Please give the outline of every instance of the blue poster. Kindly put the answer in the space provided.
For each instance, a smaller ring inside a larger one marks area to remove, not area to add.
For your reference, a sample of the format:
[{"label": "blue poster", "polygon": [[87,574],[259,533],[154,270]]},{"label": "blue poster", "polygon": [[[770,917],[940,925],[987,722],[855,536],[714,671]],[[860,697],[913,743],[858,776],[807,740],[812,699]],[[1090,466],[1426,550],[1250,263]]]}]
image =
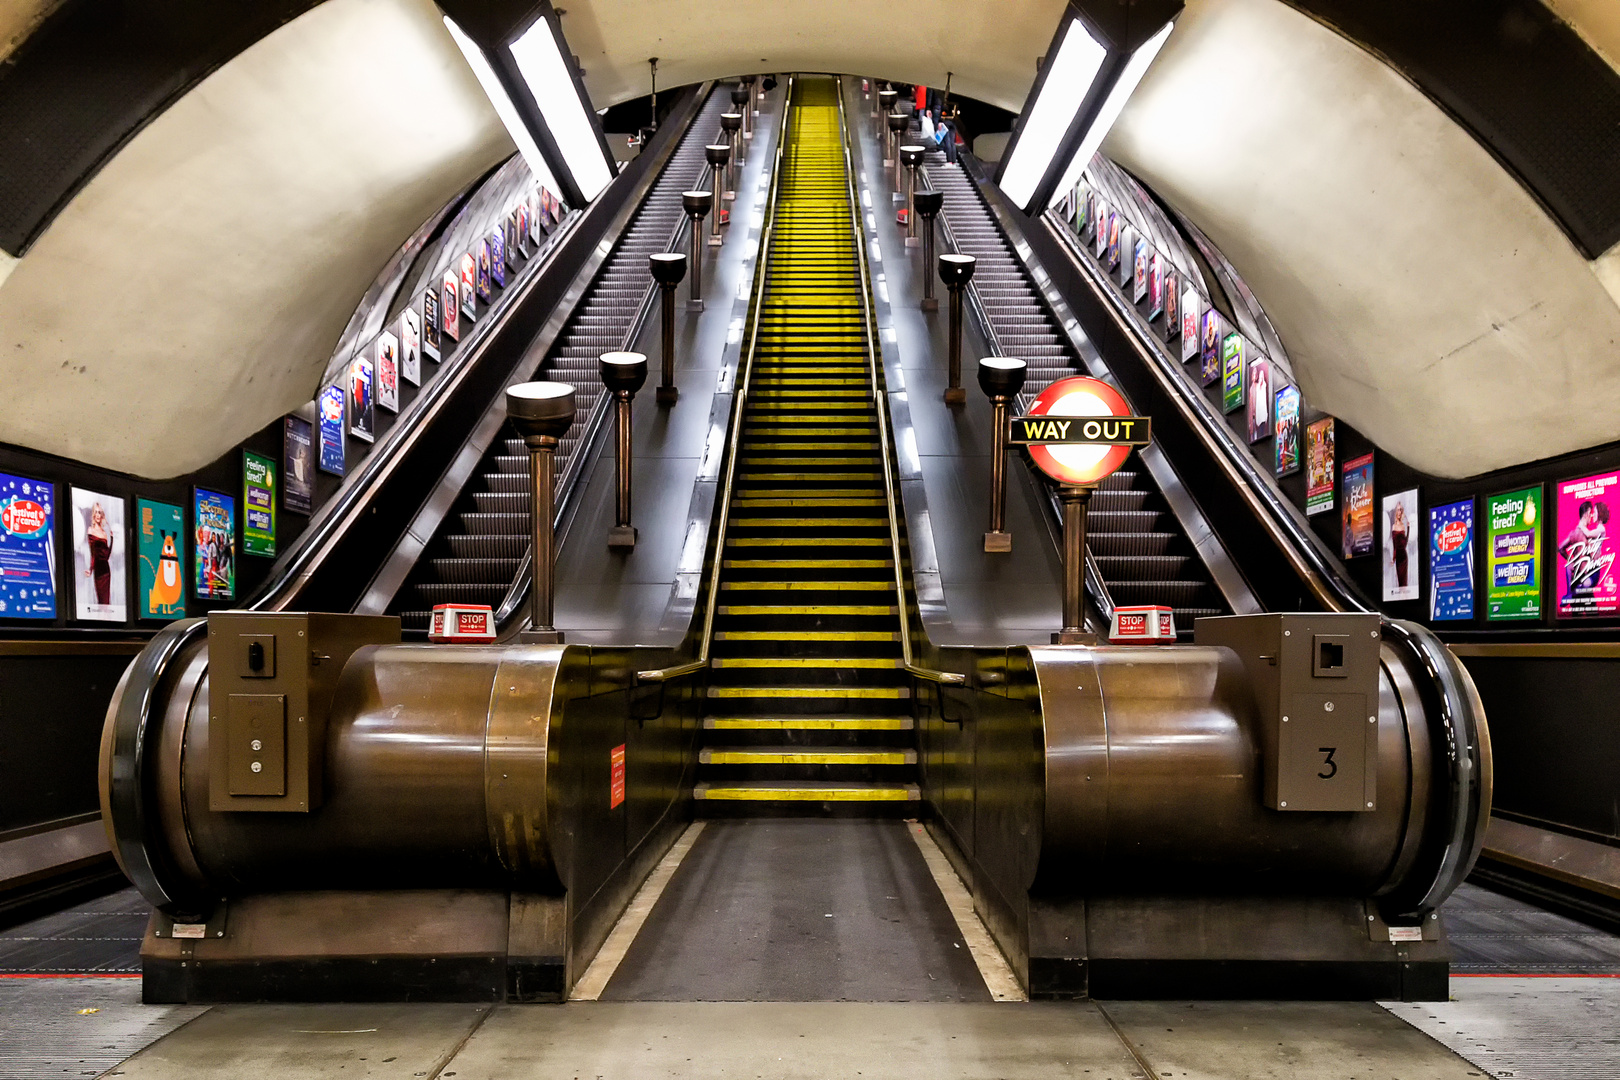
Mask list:
[{"label": "blue poster", "polygon": [[319,440],[319,467],[321,471],[340,476],[344,475],[344,432],[343,428],[345,389],[339,385],[331,385],[322,389],[318,402]]},{"label": "blue poster", "polygon": [[0,473],[0,618],[35,619],[55,619],[56,613],[54,518],[54,484],[4,473]]},{"label": "blue poster", "polygon": [[1470,619],[1474,617],[1474,556],[1473,552],[1474,504],[1472,499],[1430,508],[1429,514],[1430,540],[1430,571],[1431,621]]}]

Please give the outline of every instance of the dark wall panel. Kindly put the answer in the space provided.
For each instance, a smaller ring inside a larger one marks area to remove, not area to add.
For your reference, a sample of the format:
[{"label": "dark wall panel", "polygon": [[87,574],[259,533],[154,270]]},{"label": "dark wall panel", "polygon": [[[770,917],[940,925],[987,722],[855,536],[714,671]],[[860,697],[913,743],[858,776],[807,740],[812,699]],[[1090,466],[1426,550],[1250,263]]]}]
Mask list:
[{"label": "dark wall panel", "polygon": [[0,833],[99,810],[96,767],[103,723],[114,688],[133,655],[0,656]]},{"label": "dark wall panel", "polygon": [[1620,659],[1573,659],[1473,657],[1463,661],[1475,681],[1488,717],[1493,747],[1496,808],[1510,815],[1572,828],[1620,843]]}]

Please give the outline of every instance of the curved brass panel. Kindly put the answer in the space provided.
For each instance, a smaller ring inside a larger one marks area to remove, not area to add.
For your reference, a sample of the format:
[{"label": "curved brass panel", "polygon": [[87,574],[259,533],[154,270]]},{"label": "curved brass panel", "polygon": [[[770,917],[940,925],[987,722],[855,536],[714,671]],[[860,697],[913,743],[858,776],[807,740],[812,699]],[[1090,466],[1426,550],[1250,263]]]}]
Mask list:
[{"label": "curved brass panel", "polygon": [[555,883],[555,864],[550,846],[548,804],[548,748],[555,702],[554,688],[565,647],[537,645],[506,648],[495,675],[488,711],[488,725],[484,746],[484,785],[489,841],[503,868],[530,883],[539,878],[549,885]]}]

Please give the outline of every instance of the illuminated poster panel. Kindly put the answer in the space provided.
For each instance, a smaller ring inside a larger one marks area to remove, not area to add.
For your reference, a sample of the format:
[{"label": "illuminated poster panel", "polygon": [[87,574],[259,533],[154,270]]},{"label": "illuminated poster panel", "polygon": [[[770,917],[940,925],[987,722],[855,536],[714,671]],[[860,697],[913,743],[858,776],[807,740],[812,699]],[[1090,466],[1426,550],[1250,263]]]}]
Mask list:
[{"label": "illuminated poster panel", "polygon": [[235,596],[235,499],[231,496],[197,487],[194,491],[193,508],[195,568],[195,590],[198,597],[219,600],[232,600]]},{"label": "illuminated poster panel", "polygon": [[1306,430],[1307,516],[1332,510],[1334,506],[1334,478],[1336,461],[1334,419],[1330,417],[1311,423]]},{"label": "illuminated poster panel", "polygon": [[1383,550],[1382,581],[1382,600],[1398,601],[1419,599],[1421,592],[1417,552],[1421,540],[1419,532],[1418,493],[1415,488],[1386,496],[1382,500]]},{"label": "illuminated poster panel", "polygon": [[184,512],[182,507],[164,502],[137,499],[138,586],[141,617],[148,619],[176,619],[186,617],[185,576],[182,555],[184,548]]},{"label": "illuminated poster panel", "polygon": [[1342,480],[1342,557],[1347,559],[1371,554],[1374,548],[1373,455],[1369,453],[1345,463]]},{"label": "illuminated poster panel", "polygon": [[1541,585],[1541,548],[1542,490],[1539,486],[1487,497],[1487,618],[1491,620],[1519,620],[1538,619],[1542,616]]},{"label": "illuminated poster panel", "polygon": [[1474,501],[1470,499],[1431,508],[1429,512],[1430,548],[1429,560],[1430,618],[1435,621],[1472,619],[1474,615]]},{"label": "illuminated poster panel", "polygon": [[1620,611],[1620,582],[1614,571],[1616,546],[1608,531],[1611,513],[1620,494],[1620,473],[1613,472],[1559,482],[1556,486],[1557,573],[1555,586],[1557,598],[1556,614],[1560,618],[1611,616]]},{"label": "illuminated poster panel", "polygon": [[56,615],[54,500],[54,484],[0,472],[0,618],[29,619],[54,619]]},{"label": "illuminated poster panel", "polygon": [[1300,426],[1301,396],[1296,386],[1286,385],[1276,390],[1274,409],[1275,438],[1274,453],[1274,468],[1276,476],[1281,477],[1293,474],[1299,470],[1301,464],[1300,445]]}]

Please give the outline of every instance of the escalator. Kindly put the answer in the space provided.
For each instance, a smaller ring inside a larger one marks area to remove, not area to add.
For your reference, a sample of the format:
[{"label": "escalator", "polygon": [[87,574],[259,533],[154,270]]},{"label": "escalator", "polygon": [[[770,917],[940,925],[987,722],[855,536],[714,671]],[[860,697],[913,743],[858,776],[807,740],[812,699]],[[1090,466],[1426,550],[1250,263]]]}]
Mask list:
[{"label": "escalator", "polygon": [[696,797],[704,816],[822,812],[914,816],[918,793],[909,682],[903,670],[893,546],[864,272],[854,218],[835,80],[796,78],[754,312],[739,445],[735,448],[724,519],[723,551]]},{"label": "escalator", "polygon": [[[1184,637],[1196,618],[1225,614],[1231,610],[1154,476],[1143,466],[1143,456],[1137,454],[1126,468],[1103,480],[1091,502],[1087,540],[1107,601],[1104,606],[1153,604],[1171,606]],[[947,163],[941,150],[928,153],[923,170],[929,187],[945,194],[940,221],[947,249],[974,256],[977,262],[969,288],[971,304],[995,353],[1026,360],[1028,376],[1019,404],[1025,408],[1037,393],[1059,379],[1078,374],[1092,374],[1020,262],[976,186],[960,165]]]},{"label": "escalator", "polygon": [[[684,224],[680,193],[700,185],[707,173],[703,148],[720,129],[720,115],[731,107],[727,92],[712,92],[630,224],[549,352],[535,377],[571,384],[576,390],[576,420],[556,451],[560,494],[579,476],[582,445],[587,453],[606,412],[597,359],[604,353],[631,348],[647,314],[654,290],[647,256],[672,249]],[[407,633],[425,633],[434,605],[451,602],[487,604],[501,610],[519,579],[530,536],[530,495],[528,459],[521,440],[502,431],[478,463],[473,476],[389,606]]]}]

